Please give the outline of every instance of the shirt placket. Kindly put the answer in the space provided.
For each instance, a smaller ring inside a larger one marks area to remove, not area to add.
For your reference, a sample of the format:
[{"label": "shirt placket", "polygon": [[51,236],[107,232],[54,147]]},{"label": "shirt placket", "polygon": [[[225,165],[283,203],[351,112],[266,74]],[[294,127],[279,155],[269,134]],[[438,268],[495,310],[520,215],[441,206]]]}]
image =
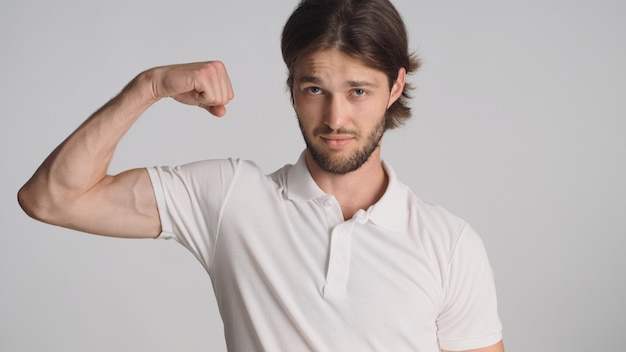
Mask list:
[{"label": "shirt placket", "polygon": [[352,233],[354,226],[354,221],[348,221],[340,224],[334,227],[331,232],[329,259],[325,285],[323,292],[325,297],[330,298],[345,295],[347,283],[349,275],[351,252],[351,247]]}]

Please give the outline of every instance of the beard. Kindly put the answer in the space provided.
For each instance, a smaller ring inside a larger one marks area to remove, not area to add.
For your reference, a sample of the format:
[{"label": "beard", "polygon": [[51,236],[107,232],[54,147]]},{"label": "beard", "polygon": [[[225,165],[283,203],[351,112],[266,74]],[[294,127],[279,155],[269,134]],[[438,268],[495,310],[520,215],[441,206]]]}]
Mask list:
[{"label": "beard", "polygon": [[[333,157],[330,153],[325,152],[315,146],[311,141],[303,127],[299,117],[298,121],[307,149],[318,166],[325,171],[334,174],[342,175],[359,169],[370,157],[379,145],[385,130],[385,116],[383,116],[366,138],[365,144],[359,149],[355,151],[350,155]],[[361,136],[358,131],[353,131],[340,128],[336,130],[331,129],[328,125],[324,125],[316,128],[312,132],[314,136],[321,134],[348,134],[357,137]]]}]

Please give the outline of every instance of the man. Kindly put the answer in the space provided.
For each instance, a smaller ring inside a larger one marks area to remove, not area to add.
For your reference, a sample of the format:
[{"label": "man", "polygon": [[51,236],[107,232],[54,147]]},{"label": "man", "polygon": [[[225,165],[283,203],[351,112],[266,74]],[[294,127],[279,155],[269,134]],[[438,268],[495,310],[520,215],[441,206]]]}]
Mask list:
[{"label": "man", "polygon": [[51,154],[19,193],[20,204],[30,216],[49,223],[106,236],[174,238],[196,255],[211,276],[223,322],[229,351],[503,351],[492,273],[480,239],[466,223],[438,207],[421,201],[399,182],[390,166],[381,161],[380,150],[384,130],[398,126],[410,116],[406,75],[418,69],[418,61],[409,53],[404,25],[396,9],[386,0],[303,0],[286,23],[282,37],[282,53],[289,72],[288,80],[292,101],[307,148],[295,165],[287,165],[267,177],[251,162],[234,159],[203,161],[182,166],[130,170],[114,176],[105,174],[115,148],[127,129],[155,102],[166,97],[204,108],[216,116],[223,116],[233,93],[226,69],[219,61],[152,68],[136,76],[119,95],[98,110]]}]

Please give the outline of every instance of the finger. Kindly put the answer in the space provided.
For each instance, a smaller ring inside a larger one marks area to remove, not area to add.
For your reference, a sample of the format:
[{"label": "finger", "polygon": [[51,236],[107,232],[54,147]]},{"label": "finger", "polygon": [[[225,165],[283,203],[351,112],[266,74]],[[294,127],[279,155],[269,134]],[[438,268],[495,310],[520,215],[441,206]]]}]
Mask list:
[{"label": "finger", "polygon": [[188,105],[201,105],[200,98],[199,99],[200,94],[194,91],[190,92],[179,94],[171,97],[173,98],[179,102]]},{"label": "finger", "polygon": [[[230,102],[232,95],[228,96],[229,92],[222,91],[224,87],[217,87],[214,91],[206,92],[206,91],[199,95],[197,104],[202,107],[208,110],[212,114],[219,117],[225,115],[226,111],[226,105]],[[208,96],[208,99],[204,98],[204,96]]]},{"label": "finger", "polygon": [[218,106],[209,106],[207,110],[213,115],[217,117],[223,117],[226,113],[226,108],[224,105],[220,105]]},{"label": "finger", "polygon": [[215,94],[215,97],[219,99],[221,104],[218,105],[224,105],[233,99],[233,94],[232,85],[229,78],[228,72],[225,66],[222,62],[211,62],[215,79],[211,81],[211,85]]},{"label": "finger", "polygon": [[224,70],[222,79],[220,80],[221,86],[222,84],[221,88],[225,98],[229,101],[233,99],[234,98],[234,94],[231,82],[227,71]]},{"label": "finger", "polygon": [[215,76],[211,79],[205,82],[206,86],[204,86],[200,96],[200,100],[204,104],[213,106],[226,105],[229,101],[233,99],[233,90],[227,73],[225,69],[215,71]]},{"label": "finger", "polygon": [[219,91],[219,87],[217,89],[209,91],[205,91],[198,95],[197,99],[195,104],[205,107],[214,107],[223,106],[227,105],[231,100],[225,97],[223,92]]}]

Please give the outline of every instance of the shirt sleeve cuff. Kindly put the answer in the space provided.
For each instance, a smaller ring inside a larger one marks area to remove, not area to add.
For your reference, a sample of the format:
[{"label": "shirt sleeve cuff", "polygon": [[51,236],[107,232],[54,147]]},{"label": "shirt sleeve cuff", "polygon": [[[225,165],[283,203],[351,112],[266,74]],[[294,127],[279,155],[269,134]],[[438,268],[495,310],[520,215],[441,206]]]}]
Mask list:
[{"label": "shirt sleeve cuff", "polygon": [[155,239],[170,239],[174,237],[174,234],[172,230],[172,223],[166,215],[165,217],[167,206],[164,193],[162,185],[161,178],[157,168],[146,168],[150,178],[152,184],[161,226],[161,230],[160,234]]}]

